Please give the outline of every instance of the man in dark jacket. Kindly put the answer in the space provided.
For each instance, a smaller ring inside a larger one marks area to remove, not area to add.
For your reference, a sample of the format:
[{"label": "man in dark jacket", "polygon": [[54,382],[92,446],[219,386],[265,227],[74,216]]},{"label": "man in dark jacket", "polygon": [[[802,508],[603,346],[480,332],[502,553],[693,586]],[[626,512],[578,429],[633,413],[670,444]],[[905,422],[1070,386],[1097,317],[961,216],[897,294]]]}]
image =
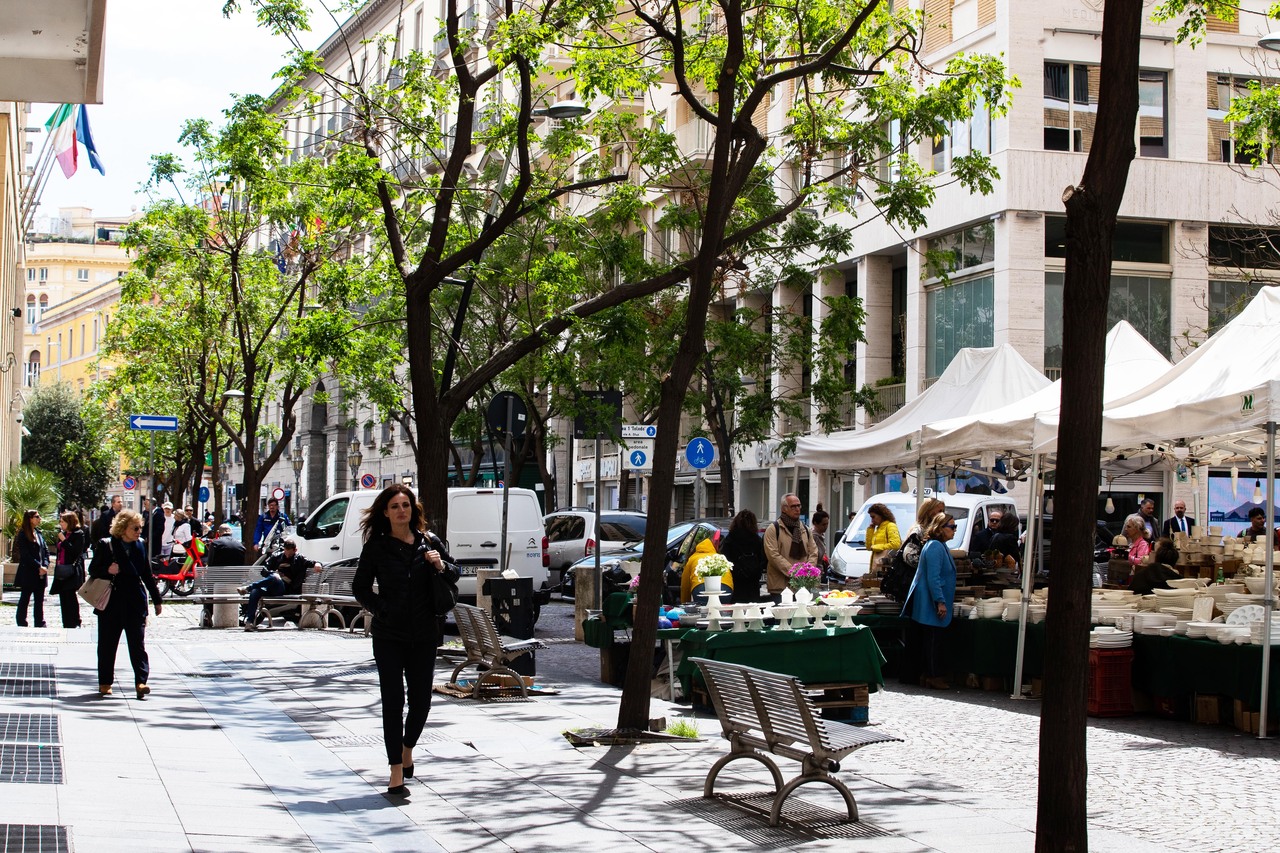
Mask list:
[{"label": "man in dark jacket", "polygon": [[110,506],[103,506],[97,519],[93,522],[90,532],[90,542],[96,542],[110,535],[110,526],[115,516],[123,507],[122,498],[118,495],[112,495],[110,501]]},{"label": "man in dark jacket", "polygon": [[243,613],[246,631],[257,630],[256,617],[260,600],[264,597],[274,597],[300,594],[308,571],[320,572],[324,569],[320,563],[307,559],[298,553],[296,541],[290,538],[283,541],[283,551],[269,558],[262,570],[264,579],[237,590],[241,594],[248,594],[249,600]]},{"label": "man in dark jacket", "polygon": [[[247,556],[245,547],[241,541],[233,536],[229,525],[223,524],[217,530],[217,537],[207,544],[207,565],[212,566],[240,566],[248,564]],[[203,607],[202,626],[207,627],[212,627],[213,606],[207,602]]]}]

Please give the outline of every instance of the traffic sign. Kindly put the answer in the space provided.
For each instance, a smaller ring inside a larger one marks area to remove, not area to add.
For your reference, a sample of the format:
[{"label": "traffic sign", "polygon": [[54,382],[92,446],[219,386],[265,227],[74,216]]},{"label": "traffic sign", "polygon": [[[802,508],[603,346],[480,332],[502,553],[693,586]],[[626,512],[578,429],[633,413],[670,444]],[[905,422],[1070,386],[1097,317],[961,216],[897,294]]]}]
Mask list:
[{"label": "traffic sign", "polygon": [[363,488],[373,488],[376,483],[376,479],[372,474],[366,473],[360,477],[360,483]]},{"label": "traffic sign", "polygon": [[686,447],[685,456],[691,466],[697,469],[703,469],[708,467],[712,464],[715,454],[713,445],[707,438],[699,437],[691,440]]},{"label": "traffic sign", "polygon": [[177,432],[178,428],[178,418],[174,416],[139,414],[129,415],[129,427],[133,430]]},{"label": "traffic sign", "polygon": [[652,462],[654,450],[654,441],[647,439],[633,439],[622,453],[623,459],[623,468],[629,470],[646,470],[652,468]]},{"label": "traffic sign", "polygon": [[210,489],[206,486],[200,486],[198,493],[198,501],[201,503],[205,503],[209,501],[210,497]]},{"label": "traffic sign", "polygon": [[284,488],[277,487],[271,491],[271,497],[277,501],[285,499],[286,494]]},{"label": "traffic sign", "polygon": [[647,424],[624,424],[622,427],[621,437],[624,439],[635,438],[643,438],[652,439],[656,437],[656,426]]},{"label": "traffic sign", "polygon": [[131,476],[126,476],[123,481],[123,488],[126,490],[132,490],[136,488],[137,482],[135,478]]}]

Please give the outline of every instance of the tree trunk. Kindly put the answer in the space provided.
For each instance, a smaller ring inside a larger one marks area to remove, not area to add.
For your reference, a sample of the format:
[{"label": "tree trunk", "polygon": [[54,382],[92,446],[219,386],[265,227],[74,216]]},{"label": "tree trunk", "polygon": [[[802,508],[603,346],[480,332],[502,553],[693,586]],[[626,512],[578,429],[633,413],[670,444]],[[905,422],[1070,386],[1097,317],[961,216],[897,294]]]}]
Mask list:
[{"label": "tree trunk", "polygon": [[1090,606],[1093,567],[1091,557],[1097,506],[1106,333],[1113,232],[1133,156],[1138,99],[1138,62],[1143,5],[1136,2],[1106,3],[1103,26],[1101,77],[1097,126],[1081,184],[1064,192],[1067,215],[1067,254],[1064,290],[1062,400],[1056,468],[1054,536],[1049,557],[1054,570],[1052,601],[1046,620],[1045,687],[1042,707],[1036,851],[1082,853],[1088,849],[1086,724]]},{"label": "tree trunk", "polygon": [[447,462],[451,451],[450,430],[443,407],[432,407],[416,418],[418,452],[416,461],[419,487],[418,497],[432,530],[443,539],[448,539],[448,482],[449,468]]}]

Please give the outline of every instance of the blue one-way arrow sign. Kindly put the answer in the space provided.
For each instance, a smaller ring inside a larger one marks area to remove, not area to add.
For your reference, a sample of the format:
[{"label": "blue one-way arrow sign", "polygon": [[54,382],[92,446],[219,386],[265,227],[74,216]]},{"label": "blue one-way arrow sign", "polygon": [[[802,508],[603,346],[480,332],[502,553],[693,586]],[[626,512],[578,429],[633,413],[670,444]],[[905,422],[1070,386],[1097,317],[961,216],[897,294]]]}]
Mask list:
[{"label": "blue one-way arrow sign", "polygon": [[129,427],[133,430],[177,432],[178,428],[178,417],[171,416],[139,414],[129,416]]}]

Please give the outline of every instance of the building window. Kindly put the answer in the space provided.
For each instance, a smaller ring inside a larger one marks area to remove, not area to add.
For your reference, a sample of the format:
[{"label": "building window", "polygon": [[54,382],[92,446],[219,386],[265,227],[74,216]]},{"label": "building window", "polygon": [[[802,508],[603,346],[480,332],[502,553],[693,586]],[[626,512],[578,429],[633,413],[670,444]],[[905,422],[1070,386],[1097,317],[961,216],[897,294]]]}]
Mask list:
[{"label": "building window", "polygon": [[1090,148],[1096,122],[1097,102],[1100,80],[1100,72],[1097,66],[1047,61],[1044,66],[1044,150],[1087,152]]},{"label": "building window", "polygon": [[26,278],[27,282],[31,283],[35,282],[36,278],[36,272],[35,268],[28,268],[26,271]]},{"label": "building window", "polygon": [[48,273],[49,271],[47,267],[40,267],[39,270],[39,282],[47,282],[48,278]]},{"label": "building window", "polygon": [[934,379],[941,374],[960,349],[968,347],[991,347],[994,342],[994,276],[984,275],[928,290],[927,297],[926,379]]},{"label": "building window", "polygon": [[950,123],[950,134],[933,138],[932,167],[936,172],[944,172],[951,169],[955,159],[974,153],[990,155],[992,151],[992,120],[989,112],[984,103],[978,106],[970,118],[957,120]]},{"label": "building window", "polygon": [[1274,162],[1274,151],[1270,145],[1263,154],[1260,144],[1254,141],[1235,139],[1239,125],[1226,119],[1235,99],[1247,96],[1251,89],[1260,86],[1260,81],[1226,75],[1210,75],[1207,88],[1208,146],[1207,161],[1250,164],[1257,162]]},{"label": "building window", "polygon": [[[1112,274],[1107,319],[1108,329],[1121,320],[1126,320],[1151,343],[1153,347],[1167,358],[1171,353],[1171,322],[1170,318],[1171,280],[1166,276],[1119,275]],[[1062,364],[1063,295],[1065,272],[1049,271],[1045,275],[1045,370],[1060,369]]]},{"label": "building window", "polygon": [[1263,287],[1277,283],[1264,280],[1219,280],[1209,279],[1208,284],[1208,303],[1209,323],[1207,331],[1210,335],[1214,334],[1236,316],[1258,293]]},{"label": "building window", "polygon": [[1140,156],[1164,158],[1168,158],[1168,134],[1167,109],[1168,73],[1162,71],[1139,71],[1139,110],[1138,119]]},{"label": "building window", "polygon": [[89,276],[89,270],[86,268],[77,269],[77,281],[82,282],[88,282],[90,277]]},{"label": "building window", "polygon": [[935,278],[993,263],[995,250],[995,231],[993,222],[984,222],[928,239],[928,256],[927,260],[930,278]]},{"label": "building window", "polygon": [[30,355],[25,366],[24,383],[25,387],[34,387],[38,386],[41,369],[41,359],[39,350],[34,350]]},{"label": "building window", "polygon": [[[1116,223],[1113,239],[1112,260],[1120,262],[1169,264],[1170,254],[1170,234],[1168,223],[1121,220]],[[1050,258],[1066,258],[1066,218],[1061,216],[1045,216],[1045,235],[1044,256]]]},{"label": "building window", "polygon": [[901,125],[899,119],[893,119],[881,127],[885,136],[886,148],[878,165],[877,173],[879,178],[882,182],[895,182],[901,177],[901,165],[899,161],[905,151],[905,147],[901,134]]},{"label": "building window", "polygon": [[34,325],[38,322],[39,316],[37,308],[36,298],[34,294],[28,294],[26,300],[26,320],[29,325]]},{"label": "building window", "polygon": [[47,294],[41,294],[39,297],[39,310],[37,319],[40,319],[47,310],[49,306],[49,298]]}]

